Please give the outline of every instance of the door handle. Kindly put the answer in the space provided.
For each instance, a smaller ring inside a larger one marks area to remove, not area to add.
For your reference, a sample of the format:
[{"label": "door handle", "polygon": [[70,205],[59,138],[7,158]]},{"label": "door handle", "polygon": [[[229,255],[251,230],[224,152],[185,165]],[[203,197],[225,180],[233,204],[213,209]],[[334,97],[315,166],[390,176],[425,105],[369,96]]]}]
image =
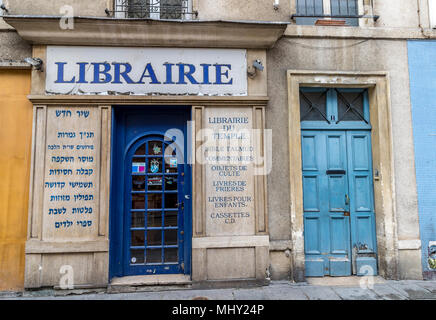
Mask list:
[{"label": "door handle", "polygon": [[[348,206],[349,206],[350,202],[350,199],[347,193],[345,196],[345,205]],[[348,211],[344,211],[344,215],[345,217],[349,217],[350,216],[350,212]]]},{"label": "door handle", "polygon": [[179,202],[181,203],[177,203],[176,206],[177,208],[181,208],[183,211],[184,207],[184,202]]}]

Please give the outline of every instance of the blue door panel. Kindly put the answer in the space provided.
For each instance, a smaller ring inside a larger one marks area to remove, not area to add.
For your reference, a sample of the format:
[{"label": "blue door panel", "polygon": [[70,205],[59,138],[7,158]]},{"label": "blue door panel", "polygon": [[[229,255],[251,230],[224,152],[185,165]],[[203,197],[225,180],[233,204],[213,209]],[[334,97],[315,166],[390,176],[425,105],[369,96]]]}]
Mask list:
[{"label": "blue door panel", "polygon": [[346,141],[343,135],[332,133],[328,133],[326,137],[327,139],[327,148],[326,153],[327,151],[327,170],[337,170],[344,169],[346,165],[345,150],[345,145]]},{"label": "blue door panel", "polygon": [[331,238],[330,236],[331,250],[331,254],[343,255],[347,255],[349,250],[349,246],[348,242],[349,238],[349,221],[342,216],[344,215],[338,215],[336,216],[332,216],[330,220],[330,230]]},{"label": "blue door panel", "polygon": [[347,186],[347,179],[343,176],[338,175],[336,176],[328,176],[328,180],[329,182],[328,186],[329,202],[329,212],[337,212],[344,213],[345,209],[344,195],[343,190],[345,190]]},{"label": "blue door panel", "polygon": [[307,175],[303,177],[303,204],[305,212],[320,212],[320,208],[319,201],[320,203],[319,191],[319,187],[318,176],[314,175]]},{"label": "blue door panel", "polygon": [[351,275],[350,270],[350,263],[349,259],[345,258],[336,258],[332,257],[329,261],[329,268],[330,270],[329,275],[332,276],[336,276],[338,277]]},{"label": "blue door panel", "polygon": [[[304,231],[306,248],[305,247],[306,261],[312,267],[306,268],[306,276],[342,275],[351,273],[351,260],[349,234],[349,218],[343,216],[345,209],[345,202],[344,191],[348,186],[348,181],[344,173],[347,165],[346,156],[346,137],[344,132],[312,131],[302,130],[303,186],[303,202],[305,221]],[[320,261],[323,261],[321,270]]]},{"label": "blue door panel", "polygon": [[324,259],[320,258],[311,258],[307,257],[305,263],[305,270],[306,276],[317,277],[323,277],[324,275],[325,263]]},{"label": "blue door panel", "polygon": [[[166,150],[170,150],[173,155],[180,154],[181,147],[174,147],[173,141],[166,141],[164,136],[165,132],[153,132],[145,135],[129,145],[125,163],[124,222],[124,275],[130,275],[164,273],[183,273],[184,253],[183,246],[180,245],[184,238],[181,233],[184,232],[184,210],[177,206],[184,194],[184,182],[181,178],[184,174],[184,162],[179,157],[177,166],[171,166],[164,161]],[[139,201],[142,207],[138,208],[132,206]],[[135,244],[139,239],[141,244]]]},{"label": "blue door panel", "polygon": [[305,220],[305,250],[306,254],[311,255],[320,255],[321,253],[320,225],[321,225],[319,217],[314,217],[306,216],[304,220]]},{"label": "blue door panel", "polygon": [[359,257],[356,259],[356,263],[357,275],[360,276],[376,276],[377,274],[377,263],[376,259],[369,257]]},{"label": "blue door panel", "polygon": [[[163,273],[179,273],[190,274],[191,262],[191,241],[192,236],[190,195],[191,191],[191,170],[185,152],[179,152],[187,149],[187,122],[190,118],[190,107],[160,107],[145,106],[131,107],[113,107],[111,170],[110,233],[110,278],[124,276]],[[179,146],[166,165],[164,150],[174,144]],[[173,129],[171,137],[165,138],[165,133]],[[137,201],[142,207],[138,209],[133,201]],[[144,241],[145,245],[137,246],[139,240]],[[140,256],[143,251],[144,257]],[[177,157],[177,161],[172,161]]]},{"label": "blue door panel", "polygon": [[360,269],[367,275],[369,268],[373,274],[377,274],[377,266],[375,234],[375,218],[373,200],[371,145],[371,138],[370,131],[320,130],[302,130],[303,203],[306,268],[306,276],[348,276],[352,274],[361,274]]},{"label": "blue door panel", "polygon": [[372,177],[367,175],[357,174],[352,177],[353,181],[354,195],[353,208],[355,212],[372,212],[372,196],[371,187]]},{"label": "blue door panel", "polygon": [[316,137],[315,135],[305,134],[302,138],[302,150],[303,166],[303,170],[306,171],[314,171],[318,170],[318,163],[316,158],[317,152],[316,154],[317,146]]},{"label": "blue door panel", "polygon": [[357,214],[353,217],[353,221],[356,226],[355,242],[357,245],[360,253],[370,253],[375,252],[374,242],[373,239],[374,236],[372,231],[372,227],[374,223],[372,215]]},{"label": "blue door panel", "polygon": [[370,136],[368,132],[362,133],[354,132],[349,134],[349,142],[352,149],[352,169],[355,171],[362,171],[366,173],[370,170],[370,166],[371,164],[369,155],[370,149],[367,147],[370,146]]},{"label": "blue door panel", "polygon": [[354,267],[354,273],[359,275],[372,274],[377,274],[377,253],[375,225],[374,199],[372,173],[371,142],[371,131],[347,131],[349,171],[350,188],[349,192],[350,202],[351,226],[351,234],[353,258],[356,261]]}]

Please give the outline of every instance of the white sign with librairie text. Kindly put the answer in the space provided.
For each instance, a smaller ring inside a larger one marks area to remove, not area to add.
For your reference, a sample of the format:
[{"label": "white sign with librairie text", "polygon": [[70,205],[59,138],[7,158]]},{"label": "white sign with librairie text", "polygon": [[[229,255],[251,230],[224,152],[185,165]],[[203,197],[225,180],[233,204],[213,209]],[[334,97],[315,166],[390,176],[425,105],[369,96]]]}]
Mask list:
[{"label": "white sign with librairie text", "polygon": [[154,94],[169,95],[215,95],[222,96],[226,95],[243,96],[247,95],[247,69],[246,50],[238,49],[148,48],[116,47],[85,47],[47,46],[47,59],[46,94],[117,94],[150,95]]}]

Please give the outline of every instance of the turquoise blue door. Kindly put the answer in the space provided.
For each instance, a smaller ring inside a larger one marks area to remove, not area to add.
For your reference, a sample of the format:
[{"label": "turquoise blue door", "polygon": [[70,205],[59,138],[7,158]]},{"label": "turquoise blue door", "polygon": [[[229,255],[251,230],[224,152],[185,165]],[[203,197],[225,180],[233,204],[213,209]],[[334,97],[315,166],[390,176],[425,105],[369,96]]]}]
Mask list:
[{"label": "turquoise blue door", "polygon": [[[305,276],[329,276],[372,275],[377,273],[377,268],[374,201],[372,176],[371,133],[369,122],[365,120],[367,116],[365,91],[342,91],[332,89],[321,91],[312,89],[307,92],[302,91],[302,106],[316,113],[309,116],[310,122],[302,118],[302,155],[305,261]],[[355,116],[350,115],[344,116],[346,108],[356,112]],[[355,96],[361,96],[361,104],[356,100]],[[344,109],[342,104],[349,105]]]}]

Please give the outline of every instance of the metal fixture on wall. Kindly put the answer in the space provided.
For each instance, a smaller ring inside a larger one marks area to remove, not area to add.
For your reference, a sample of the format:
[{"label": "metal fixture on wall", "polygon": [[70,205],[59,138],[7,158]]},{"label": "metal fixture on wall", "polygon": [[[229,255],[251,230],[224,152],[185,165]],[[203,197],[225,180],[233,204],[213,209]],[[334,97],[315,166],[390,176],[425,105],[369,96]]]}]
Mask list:
[{"label": "metal fixture on wall", "polygon": [[27,57],[29,58],[25,58],[24,61],[32,66],[35,70],[43,72],[42,71],[43,62],[42,59],[38,58],[33,58]]},{"label": "metal fixture on wall", "polygon": [[257,73],[257,70],[262,71],[264,70],[264,67],[262,63],[259,59],[256,59],[250,67],[249,65],[247,72],[248,76],[252,79],[256,77]]},{"label": "metal fixture on wall", "polygon": [[0,10],[1,9],[7,13],[9,12],[9,11],[4,4],[1,4],[0,6]]},{"label": "metal fixture on wall", "polygon": [[274,2],[273,6],[274,10],[278,10],[279,8],[279,3],[280,5],[279,0],[274,0]]}]

